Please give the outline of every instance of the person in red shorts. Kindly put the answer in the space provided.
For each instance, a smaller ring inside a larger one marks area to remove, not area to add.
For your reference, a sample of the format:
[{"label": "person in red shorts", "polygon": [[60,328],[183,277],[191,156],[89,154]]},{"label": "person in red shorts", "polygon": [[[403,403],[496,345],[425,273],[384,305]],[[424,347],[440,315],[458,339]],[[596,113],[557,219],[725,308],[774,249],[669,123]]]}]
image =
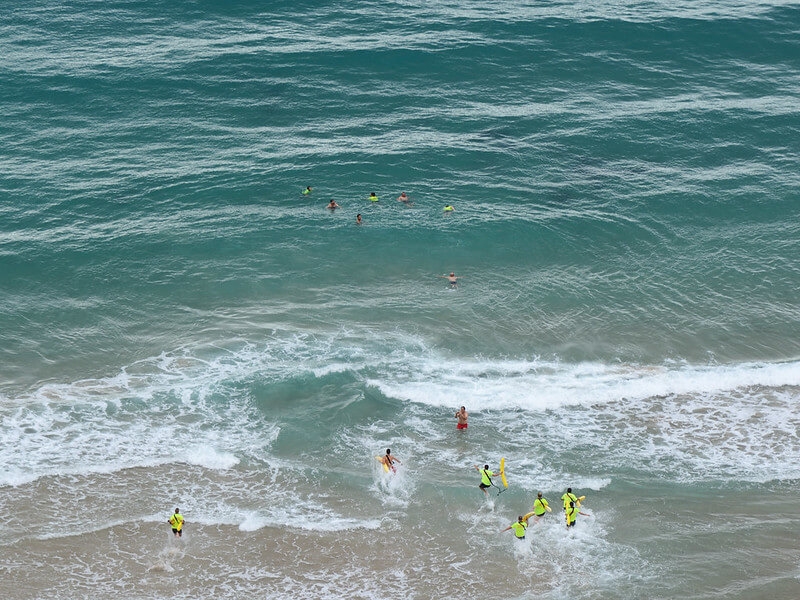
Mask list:
[{"label": "person in red shorts", "polygon": [[458,430],[467,429],[468,427],[468,414],[464,406],[461,406],[460,410],[455,412],[455,417],[458,421],[456,427]]}]

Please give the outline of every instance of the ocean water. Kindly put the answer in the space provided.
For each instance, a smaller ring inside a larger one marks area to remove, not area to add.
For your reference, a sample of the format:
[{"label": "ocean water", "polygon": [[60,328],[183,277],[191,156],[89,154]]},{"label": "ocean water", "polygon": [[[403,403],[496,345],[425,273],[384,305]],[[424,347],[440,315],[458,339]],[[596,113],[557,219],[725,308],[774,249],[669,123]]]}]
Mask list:
[{"label": "ocean water", "polygon": [[[0,595],[10,600],[57,598],[233,598],[795,599],[800,591],[800,5],[791,1],[296,1],[178,2],[32,0],[0,5]],[[520,542],[501,530],[529,509],[539,490],[555,509]],[[509,489],[483,497],[474,464],[495,466],[505,456]],[[568,486],[586,497],[576,528],[566,530],[558,500]],[[397,475],[385,475],[374,457],[390,447],[402,462]],[[182,540],[174,540],[166,521],[177,505],[188,522]],[[453,412],[463,403],[471,414],[469,430],[456,432]]]}]

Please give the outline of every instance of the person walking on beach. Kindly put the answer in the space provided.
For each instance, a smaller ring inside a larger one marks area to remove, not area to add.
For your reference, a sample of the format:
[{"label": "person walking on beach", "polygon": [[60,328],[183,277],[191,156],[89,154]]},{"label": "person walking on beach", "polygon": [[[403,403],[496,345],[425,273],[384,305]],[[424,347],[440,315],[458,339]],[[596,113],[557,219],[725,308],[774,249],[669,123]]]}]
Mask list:
[{"label": "person walking on beach", "polygon": [[546,514],[547,512],[551,512],[548,501],[543,496],[541,492],[538,491],[537,498],[534,502],[532,509],[534,513],[534,524],[538,522],[540,518]]},{"label": "person walking on beach", "polygon": [[495,473],[489,469],[489,465],[485,464],[482,470],[478,465],[474,465],[474,468],[481,473],[482,478],[479,487],[484,493],[488,497],[487,489],[491,487],[493,483],[491,478],[495,476]]},{"label": "person walking on beach", "polygon": [[396,473],[396,468],[394,467],[394,463],[402,464],[400,460],[395,456],[391,454],[391,449],[387,448],[386,453],[382,458],[383,464],[387,466],[394,473]]},{"label": "person walking on beach", "polygon": [[455,417],[457,420],[457,424],[456,426],[457,430],[463,430],[468,428],[468,414],[465,408],[465,406],[461,406],[460,410],[455,412]]},{"label": "person walking on beach", "polygon": [[182,537],[182,529],[185,522],[184,517],[180,513],[180,509],[176,507],[173,515],[169,518],[167,522],[172,526],[172,530],[175,537]]},{"label": "person walking on beach", "polygon": [[570,528],[575,526],[577,515],[590,516],[590,514],[584,513],[575,507],[575,502],[570,500],[569,505],[566,509],[566,527]]},{"label": "person walking on beach", "polygon": [[564,509],[565,511],[569,506],[570,502],[578,503],[578,498],[572,493],[572,489],[573,488],[569,487],[564,495],[562,495],[561,499],[563,503]]}]

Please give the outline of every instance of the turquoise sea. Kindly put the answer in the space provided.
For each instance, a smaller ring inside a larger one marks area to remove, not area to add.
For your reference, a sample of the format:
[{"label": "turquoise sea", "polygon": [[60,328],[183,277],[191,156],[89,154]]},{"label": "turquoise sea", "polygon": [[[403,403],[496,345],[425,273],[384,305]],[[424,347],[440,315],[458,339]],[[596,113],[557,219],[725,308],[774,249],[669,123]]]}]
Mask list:
[{"label": "turquoise sea", "polygon": [[[0,597],[8,599],[326,598],[337,599],[797,599],[800,588],[800,3],[788,1],[479,0],[152,2],[137,0],[34,0],[0,5]],[[502,529],[529,510],[539,490],[555,509],[520,541]],[[474,464],[496,466],[505,457],[509,489],[483,497]],[[568,486],[586,498],[576,528],[567,531],[558,501]],[[397,475],[385,475],[375,459],[389,447],[402,462]],[[177,506],[187,519],[184,538],[175,540],[166,521]],[[465,404],[470,428],[457,433],[453,411]]]}]

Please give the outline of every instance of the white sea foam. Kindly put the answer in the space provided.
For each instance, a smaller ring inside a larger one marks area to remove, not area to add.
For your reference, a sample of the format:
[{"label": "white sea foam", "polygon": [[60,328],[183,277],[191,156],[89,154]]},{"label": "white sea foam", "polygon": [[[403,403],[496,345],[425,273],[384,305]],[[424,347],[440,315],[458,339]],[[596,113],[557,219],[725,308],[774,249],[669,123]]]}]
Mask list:
[{"label": "white sea foam", "polygon": [[716,394],[753,386],[778,387],[788,385],[800,385],[800,361],[773,363],[748,363],[702,366],[680,364],[655,366],[590,363],[572,364],[538,361],[458,361],[439,359],[429,359],[419,364],[415,376],[399,380],[369,379],[368,383],[376,387],[386,396],[439,407],[456,407],[468,401],[472,410],[507,410],[511,409],[546,410],[572,405],[587,406],[617,401],[621,399],[638,400],[654,397],[681,394]]}]

